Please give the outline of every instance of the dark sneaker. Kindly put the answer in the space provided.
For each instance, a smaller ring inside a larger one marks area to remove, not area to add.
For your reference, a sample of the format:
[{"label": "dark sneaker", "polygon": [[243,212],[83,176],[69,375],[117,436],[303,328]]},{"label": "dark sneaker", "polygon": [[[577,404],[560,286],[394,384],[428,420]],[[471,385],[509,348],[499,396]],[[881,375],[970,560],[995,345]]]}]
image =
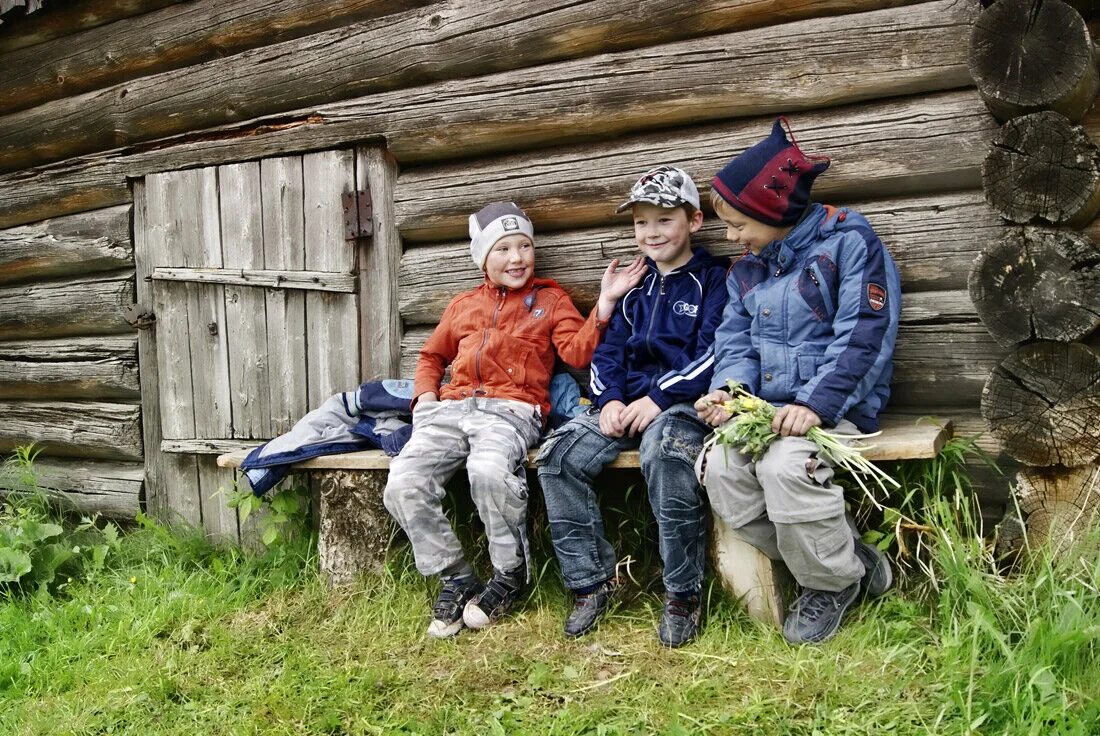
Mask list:
[{"label": "dark sneaker", "polygon": [[593,592],[586,594],[576,594],[573,608],[566,620],[564,626],[564,632],[567,637],[575,638],[581,636],[590,631],[609,609],[617,586],[613,578],[604,582]]},{"label": "dark sneaker", "polygon": [[699,632],[701,616],[701,602],[697,595],[688,600],[680,600],[666,595],[664,607],[658,629],[658,638],[664,646],[672,648],[680,647],[695,638]]},{"label": "dark sneaker", "polygon": [[468,601],[481,592],[484,586],[475,575],[445,578],[441,590],[432,606],[433,619],[428,628],[428,635],[435,638],[444,638],[456,635],[463,628],[463,610]]},{"label": "dark sneaker", "polygon": [[843,617],[859,595],[861,584],[857,581],[838,592],[823,591],[805,588],[800,596],[791,606],[783,627],[784,638],[791,644],[812,643],[820,643],[834,636],[841,624]]},{"label": "dark sneaker", "polygon": [[892,570],[889,562],[884,554],[874,546],[866,544],[861,540],[855,539],[855,552],[865,567],[865,573],[860,582],[860,592],[861,596],[869,599],[879,597],[892,587],[893,579]]},{"label": "dark sneaker", "polygon": [[495,570],[492,578],[481,593],[467,602],[462,617],[466,626],[473,629],[483,628],[497,621],[510,610],[523,590],[525,570],[522,566],[519,571],[512,573],[501,573]]}]

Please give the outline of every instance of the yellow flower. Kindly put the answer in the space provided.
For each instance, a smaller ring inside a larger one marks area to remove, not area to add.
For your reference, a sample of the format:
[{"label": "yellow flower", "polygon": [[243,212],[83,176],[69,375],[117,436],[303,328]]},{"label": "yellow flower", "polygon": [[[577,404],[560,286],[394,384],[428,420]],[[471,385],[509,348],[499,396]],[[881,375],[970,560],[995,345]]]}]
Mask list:
[{"label": "yellow flower", "polygon": [[136,584],[137,580],[137,577],[135,576],[130,578],[130,583],[132,584]]}]

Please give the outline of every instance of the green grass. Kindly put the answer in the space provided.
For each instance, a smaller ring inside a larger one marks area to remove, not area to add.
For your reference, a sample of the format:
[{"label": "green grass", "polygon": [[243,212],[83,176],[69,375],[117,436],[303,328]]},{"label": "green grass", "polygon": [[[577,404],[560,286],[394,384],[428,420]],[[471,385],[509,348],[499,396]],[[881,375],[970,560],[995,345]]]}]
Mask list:
[{"label": "green grass", "polygon": [[1092,734],[1100,730],[1100,668],[1096,657],[1100,623],[1100,567],[1096,559],[1039,560],[1008,578],[997,575],[982,543],[967,534],[967,505],[932,497],[923,519],[937,530],[922,540],[923,563],[936,572],[934,585],[913,565],[905,591],[857,608],[837,637],[823,646],[791,648],[775,630],[749,620],[713,583],[708,585],[705,628],[699,641],[674,652],[658,647],[655,630],[660,608],[651,528],[625,522],[644,501],[642,489],[631,488],[612,504],[608,527],[621,531],[619,542],[635,559],[635,580],[621,604],[593,635],[571,642],[559,633],[568,604],[547,549],[539,510],[534,513],[538,585],[516,614],[493,628],[440,642],[423,635],[434,584],[415,573],[406,546],[396,548],[384,574],[345,592],[331,593],[316,579],[312,561],[296,561],[292,554],[263,557],[212,548],[194,536],[174,535],[154,525],[129,533],[106,569],[55,591],[0,598],[0,734],[332,734],[447,733],[614,734],[621,733],[818,734]]}]

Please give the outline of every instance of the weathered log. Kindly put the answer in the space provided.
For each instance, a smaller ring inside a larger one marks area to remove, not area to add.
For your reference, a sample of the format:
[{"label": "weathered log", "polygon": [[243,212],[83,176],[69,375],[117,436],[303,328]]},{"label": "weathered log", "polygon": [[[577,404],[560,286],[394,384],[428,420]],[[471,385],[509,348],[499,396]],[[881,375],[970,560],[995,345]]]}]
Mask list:
[{"label": "weathered log", "polygon": [[[886,9],[836,18],[816,18],[784,25],[784,63],[775,63],[776,33],[770,29],[757,29],[499,73],[333,102],[362,88],[349,81],[365,77],[352,61],[380,40],[338,57],[327,47],[323,55],[338,59],[342,68],[355,70],[346,86],[320,75],[325,84],[302,84],[311,70],[296,68],[284,73],[287,58],[302,58],[293,41],[265,48],[238,74],[218,73],[176,84],[156,79],[157,98],[112,88],[49,103],[0,118],[0,171],[10,171],[118,146],[124,146],[261,115],[243,127],[250,128],[259,123],[334,126],[350,140],[381,134],[400,161],[448,158],[615,135],[628,131],[845,103],[878,97],[969,86],[963,44],[974,8],[951,0],[939,0],[908,8]],[[455,50],[475,57],[483,69],[484,48],[501,46],[502,27],[488,27],[481,3],[474,23],[489,46],[460,37]],[[449,67],[454,63],[418,34],[414,42],[426,49],[432,63]],[[507,57],[544,43],[547,29],[540,27],[536,43],[508,45]],[[514,6],[497,0],[506,11],[501,23],[515,18]],[[394,80],[394,69],[388,65],[378,79]],[[294,132],[301,151],[304,130]],[[401,68],[408,64],[402,52],[398,57]],[[215,120],[205,111],[220,111]]]},{"label": "weathered log", "polygon": [[1054,110],[1077,122],[1093,104],[1100,89],[1100,78],[1088,29],[1079,12],[1060,0],[1001,0],[978,16],[971,33],[968,62],[971,74],[990,111],[1002,122],[1018,116],[1042,110]]},{"label": "weathered log", "polygon": [[978,313],[986,327],[999,344],[1007,346],[1033,339],[1072,341],[1088,334],[1100,325],[1100,248],[1090,238],[1068,230],[1028,227],[1010,229],[1004,238],[990,243],[975,261],[969,275],[969,292]]},{"label": "weathered log", "polygon": [[133,519],[140,509],[140,498],[145,469],[141,463],[125,463],[102,461],[68,461],[39,455],[34,464],[38,485],[52,495],[59,497],[63,505],[83,514],[100,514],[109,518]]},{"label": "weathered log", "polygon": [[[967,304],[968,320],[976,316],[964,291],[966,273],[975,255],[988,240],[1001,237],[1007,228],[985,204],[979,191],[860,203],[854,209],[866,215],[900,267],[905,294],[903,310],[908,311],[912,303],[909,292],[930,290],[958,292],[961,300]],[[587,311],[596,301],[601,273],[611,258],[630,258],[637,253],[631,226],[625,222],[621,226],[536,235],[536,272],[555,279],[569,291],[579,308]],[[448,301],[463,290],[479,285],[482,277],[471,265],[467,240],[443,245],[407,248],[403,255],[398,278],[400,314],[406,325],[437,323]],[[722,224],[712,216],[692,241],[718,255],[735,255]]]},{"label": "weathered log", "polygon": [[981,412],[989,422],[991,430],[1001,439],[1007,452],[1022,463],[1043,467],[1058,464],[1073,467],[1093,462],[1100,456],[1100,434],[1095,430],[1100,424],[1100,355],[1080,343],[1037,342],[1017,348],[992,372],[982,392]]},{"label": "weathered log", "polygon": [[48,279],[63,276],[115,270],[133,266],[133,255],[129,229],[129,206],[117,206],[105,209],[47,220],[30,225],[0,231],[0,283]]},{"label": "weathered log", "polygon": [[[411,6],[429,4],[429,0],[230,0],[202,0],[169,7],[106,26],[100,26],[53,41],[7,53],[3,60],[7,73],[0,83],[0,109],[10,112],[141,77],[227,57],[254,47],[273,44],[336,27],[405,10]],[[231,66],[234,62],[222,62],[222,66]]]},{"label": "weathered log", "polygon": [[[439,166],[403,169],[398,181],[395,205],[398,224],[406,241],[436,240],[466,235],[466,218],[484,202],[499,198],[501,189],[526,209],[540,230],[624,221],[614,211],[638,176],[658,162],[674,163],[691,173],[705,193],[710,178],[735,153],[757,142],[770,128],[770,117],[611,141]],[[834,157],[829,171],[815,182],[815,199],[830,202],[979,187],[980,165],[997,130],[972,89],[853,105],[838,109],[815,110],[788,116],[804,150]]]},{"label": "weathered log", "polygon": [[4,18],[4,32],[0,36],[0,54],[4,54],[51,40],[152,11],[165,6],[182,2],[182,0],[83,0],[78,3],[65,4],[58,8],[53,2],[48,12],[31,14],[21,18]]},{"label": "weathered log", "polygon": [[18,446],[34,442],[41,446],[45,454],[69,457],[132,460],[142,460],[142,446],[140,434],[140,407],[136,405],[99,402],[0,401],[0,415],[5,418],[0,424],[0,452],[8,452]]},{"label": "weathered log", "polygon": [[1054,556],[1070,551],[1074,544],[1096,533],[1095,523],[1100,505],[1100,466],[1087,465],[1079,468],[1024,468],[1016,477],[1016,492],[1020,510],[1025,519],[1027,531],[1027,546],[1032,551],[1048,545]]},{"label": "weathered log", "polygon": [[388,471],[323,471],[321,478],[320,526],[318,540],[320,571],[334,587],[351,584],[362,573],[380,573],[395,525],[381,501]]},{"label": "weathered log", "polygon": [[1054,112],[1040,112],[1011,120],[1002,127],[982,165],[982,178],[987,200],[996,211],[1012,222],[1027,223],[1038,217],[1050,223],[1081,227],[1093,220],[1100,211],[1100,151],[1080,126],[1074,126],[1063,116]]},{"label": "weathered log", "polygon": [[0,399],[93,399],[136,398],[140,395],[137,370],[137,337],[121,336],[72,338],[47,340],[0,342]]},{"label": "weathered log", "polygon": [[125,333],[133,330],[123,317],[124,310],[133,303],[134,283],[132,270],[65,281],[42,282],[0,288],[0,340],[116,334]]}]

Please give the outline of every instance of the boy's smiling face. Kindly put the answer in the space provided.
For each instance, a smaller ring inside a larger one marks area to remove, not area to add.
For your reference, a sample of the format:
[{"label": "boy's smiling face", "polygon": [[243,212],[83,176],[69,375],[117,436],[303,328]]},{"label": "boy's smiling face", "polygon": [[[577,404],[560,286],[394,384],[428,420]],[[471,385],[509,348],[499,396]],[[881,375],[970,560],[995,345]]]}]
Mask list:
[{"label": "boy's smiling face", "polygon": [[693,255],[690,245],[691,234],[699,230],[704,216],[700,211],[694,211],[690,219],[683,207],[665,208],[643,202],[633,203],[632,209],[636,241],[642,253],[654,261],[661,273],[667,273],[688,263]]},{"label": "boy's smiling face", "polygon": [[715,204],[715,213],[727,226],[726,239],[737,246],[750,251],[755,255],[759,255],[769,244],[786,236],[792,228],[788,227],[782,228],[771,226],[749,217],[734,208],[724,201],[718,200]]},{"label": "boy's smiling face", "polygon": [[512,234],[499,239],[490,249],[484,265],[485,272],[491,283],[511,289],[523,288],[533,275],[535,258],[533,242],[524,234]]}]

